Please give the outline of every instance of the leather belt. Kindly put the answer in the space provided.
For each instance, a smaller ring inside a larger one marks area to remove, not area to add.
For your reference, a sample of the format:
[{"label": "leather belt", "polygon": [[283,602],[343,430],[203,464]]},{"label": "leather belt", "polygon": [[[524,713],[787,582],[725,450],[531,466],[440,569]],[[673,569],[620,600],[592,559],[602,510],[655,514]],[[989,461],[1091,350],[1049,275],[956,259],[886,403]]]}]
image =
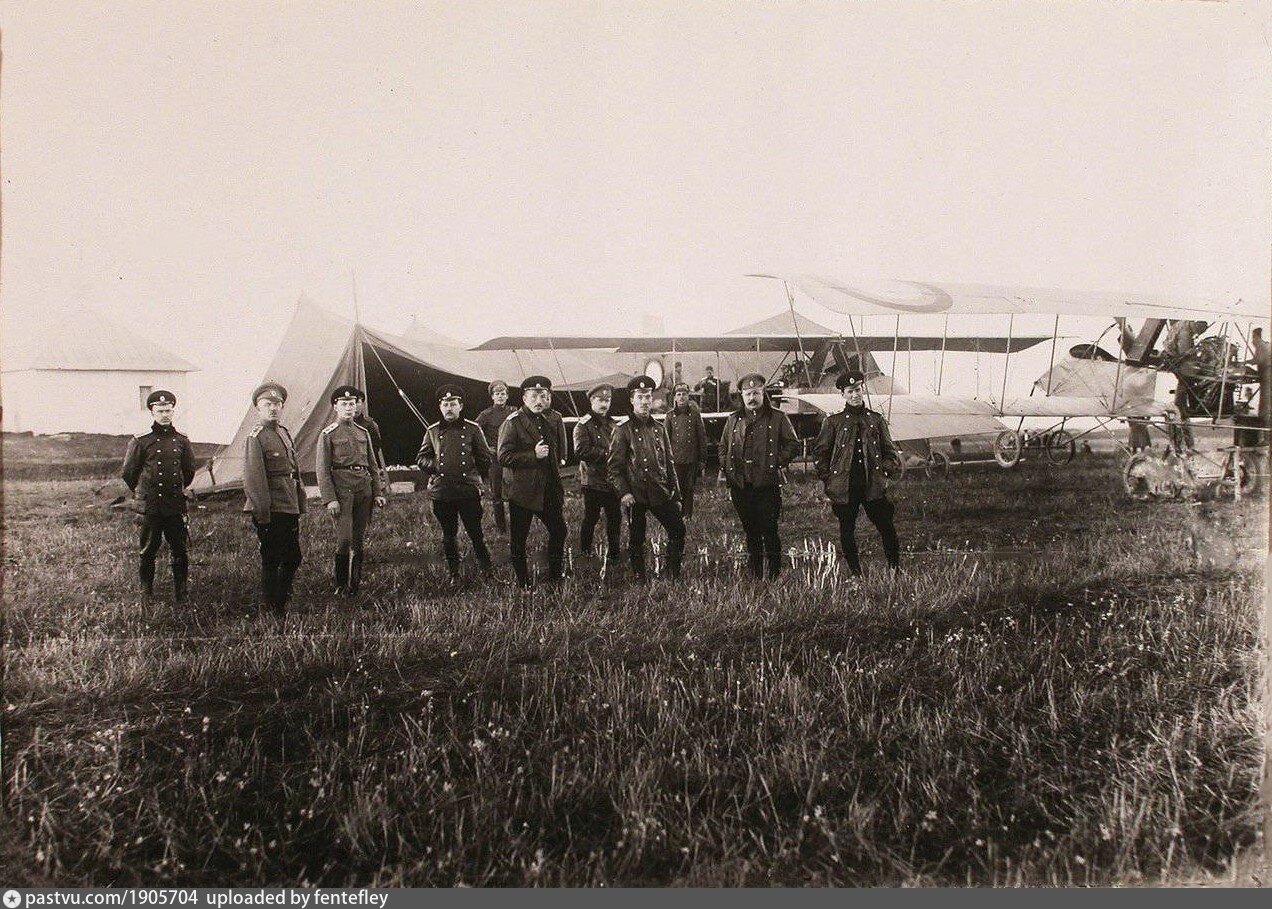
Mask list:
[{"label": "leather belt", "polygon": [[357,464],[352,465],[336,466],[331,469],[336,470],[346,470],[356,472],[365,472],[370,469],[365,465]]}]

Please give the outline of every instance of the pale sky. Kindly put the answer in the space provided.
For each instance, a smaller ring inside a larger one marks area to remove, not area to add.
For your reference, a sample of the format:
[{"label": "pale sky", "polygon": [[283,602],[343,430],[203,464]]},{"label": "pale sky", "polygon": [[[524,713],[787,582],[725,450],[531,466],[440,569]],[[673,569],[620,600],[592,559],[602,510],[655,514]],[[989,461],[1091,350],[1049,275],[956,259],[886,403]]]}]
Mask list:
[{"label": "pale sky", "polygon": [[472,342],[503,333],[638,330],[641,312],[661,314],[668,329],[711,332],[784,309],[781,285],[742,277],[763,270],[1268,299],[1272,240],[1268,185],[1272,74],[1269,4],[1260,2],[644,2],[76,3],[2,2],[3,310],[6,337],[69,304],[90,304],[198,364],[195,436],[211,439],[236,424],[299,295],[351,314],[351,270],[355,269],[364,322],[396,332],[417,313],[437,330]]}]

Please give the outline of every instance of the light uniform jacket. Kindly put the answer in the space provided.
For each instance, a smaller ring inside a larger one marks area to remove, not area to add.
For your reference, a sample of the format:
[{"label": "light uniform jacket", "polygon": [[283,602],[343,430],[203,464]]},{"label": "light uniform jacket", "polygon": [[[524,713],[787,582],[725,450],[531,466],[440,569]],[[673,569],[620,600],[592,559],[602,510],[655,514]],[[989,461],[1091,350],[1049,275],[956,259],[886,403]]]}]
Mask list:
[{"label": "light uniform jacket", "polygon": [[671,444],[664,427],[651,417],[641,418],[634,415],[615,429],[610,445],[608,464],[609,479],[615,490],[620,496],[631,493],[638,503],[655,507],[680,498],[680,492],[672,458]]},{"label": "light uniform jacket", "polygon": [[[500,429],[497,459],[503,469],[504,499],[533,511],[543,511],[546,489],[550,483],[561,486],[560,470],[565,454],[565,431],[563,421],[553,410],[537,415],[523,406],[509,416]],[[538,459],[535,454],[535,447],[540,440],[549,442],[550,452],[548,458]]]},{"label": "light uniform jacket", "polygon": [[697,464],[706,459],[707,439],[705,426],[700,410],[696,404],[691,402],[684,408],[673,407],[666,415],[665,424],[672,447],[674,463],[680,465]]},{"label": "light uniform jacket", "polygon": [[305,494],[297,463],[293,441],[287,429],[280,424],[259,423],[245,439],[244,475],[245,505],[243,511],[252,512],[257,523],[269,523],[271,512],[297,514],[305,512]]},{"label": "light uniform jacket", "polygon": [[814,454],[818,476],[824,481],[826,493],[832,502],[847,503],[850,497],[850,480],[858,434],[861,438],[866,484],[864,498],[870,502],[881,498],[887,490],[886,476],[900,465],[900,455],[891,438],[886,419],[878,412],[866,408],[860,417],[846,410],[826,417],[814,445]]},{"label": "light uniform jacket", "polygon": [[750,429],[753,436],[754,459],[748,461],[746,447],[748,425],[745,409],[740,409],[730,414],[726,421],[721,437],[721,462],[728,484],[740,488],[749,483],[756,487],[779,486],[782,482],[781,472],[799,452],[800,444],[788,415],[766,403],[760,408]]},{"label": "light uniform jacket", "polygon": [[426,430],[417,458],[417,463],[423,473],[428,476],[428,490],[430,498],[435,501],[452,501],[480,498],[482,480],[492,464],[492,456],[482,429],[476,422],[459,418],[453,421],[442,420],[429,426]]},{"label": "light uniform jacket", "polygon": [[374,497],[381,494],[381,475],[370,432],[358,423],[335,421],[320,432],[316,451],[316,472],[320,491],[324,505],[339,501],[340,497],[368,493]]},{"label": "light uniform jacket", "polygon": [[573,433],[575,453],[579,459],[581,487],[607,492],[615,491],[608,477],[608,459],[611,440],[616,427],[616,421],[607,414],[603,416],[591,411],[576,424]]},{"label": "light uniform jacket", "polygon": [[147,515],[174,516],[185,514],[187,507],[184,489],[192,482],[195,471],[195,457],[188,437],[171,427],[154,424],[149,432],[137,434],[129,443],[122,470],[122,478],[135,495],[141,511]]}]

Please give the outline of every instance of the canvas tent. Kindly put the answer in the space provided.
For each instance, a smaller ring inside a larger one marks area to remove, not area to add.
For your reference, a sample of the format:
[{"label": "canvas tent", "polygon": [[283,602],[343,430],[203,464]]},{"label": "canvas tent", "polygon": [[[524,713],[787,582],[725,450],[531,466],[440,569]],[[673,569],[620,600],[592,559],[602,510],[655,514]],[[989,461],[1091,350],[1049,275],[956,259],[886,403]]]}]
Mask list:
[{"label": "canvas tent", "polygon": [[[280,382],[289,390],[283,421],[295,440],[302,474],[315,470],[315,446],[320,431],[334,419],[328,396],[338,385],[349,383],[366,389],[368,413],[380,424],[388,464],[413,464],[425,424],[440,418],[433,390],[443,383],[456,383],[465,390],[465,415],[471,418],[490,403],[487,384],[498,377],[514,385],[526,375],[541,374],[570,389],[589,388],[589,383],[622,372],[626,359],[599,351],[472,351],[390,335],[343,319],[303,300],[299,303],[274,359],[263,378]],[[255,411],[245,402],[246,413],[234,437],[196,476],[193,487],[198,494],[242,486],[244,441],[256,423]],[[554,407],[567,417],[587,413],[586,391],[566,390],[554,395]],[[519,392],[514,388],[512,401],[517,403]]]}]

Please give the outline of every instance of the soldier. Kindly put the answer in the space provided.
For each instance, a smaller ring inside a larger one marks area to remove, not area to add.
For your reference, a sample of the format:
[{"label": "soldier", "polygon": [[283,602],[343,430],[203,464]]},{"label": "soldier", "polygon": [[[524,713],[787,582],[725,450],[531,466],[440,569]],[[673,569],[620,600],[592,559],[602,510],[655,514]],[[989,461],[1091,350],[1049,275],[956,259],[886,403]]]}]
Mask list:
[{"label": "soldier", "polygon": [[158,550],[166,537],[169,546],[175,602],[184,602],[187,593],[189,536],[185,488],[192,482],[196,467],[192,448],[188,438],[172,425],[177,396],[167,390],[156,390],[147,397],[146,404],[154,419],[150,431],[138,434],[129,441],[122,470],[122,478],[135,495],[140,507],[140,578],[143,595],[152,596]]},{"label": "soldier", "polygon": [[673,388],[673,407],[668,413],[664,424],[672,446],[674,466],[682,499],[682,516],[686,521],[692,518],[694,502],[694,487],[706,457],[707,441],[705,426],[700,409],[690,399],[690,389],[686,383],[678,382]]},{"label": "soldier", "polygon": [[575,452],[579,459],[580,481],[584,497],[584,512],[580,532],[580,550],[583,555],[591,556],[595,528],[603,511],[605,515],[608,550],[606,557],[607,566],[616,567],[619,560],[621,525],[621,511],[619,499],[608,477],[608,460],[610,444],[616,423],[609,413],[612,401],[613,386],[603,382],[588,391],[591,411],[576,424],[573,434]]},{"label": "soldier", "polygon": [[731,499],[744,528],[749,559],[749,570],[755,578],[763,578],[766,561],[770,579],[780,574],[782,556],[779,531],[783,471],[799,451],[800,444],[788,416],[771,405],[766,393],[766,380],[761,374],[748,374],[738,381],[742,405],[727,418],[721,438],[721,465],[729,486]]},{"label": "soldier", "polygon": [[463,391],[458,385],[446,384],[436,389],[442,420],[427,427],[416,459],[421,471],[428,476],[428,491],[434,513],[442,529],[444,550],[451,579],[459,576],[458,526],[461,519],[481,571],[487,574],[491,571],[491,557],[484,540],[482,525],[481,480],[489,474],[493,459],[482,428],[476,422],[462,419]]},{"label": "soldier", "polygon": [[814,445],[817,473],[822,480],[839,524],[842,555],[855,575],[861,573],[855,538],[855,524],[859,509],[863,506],[867,516],[879,531],[888,565],[895,571],[899,566],[899,544],[893,520],[894,509],[886,494],[886,477],[901,467],[900,455],[891,438],[886,419],[879,413],[865,407],[863,398],[865,378],[860,371],[848,371],[839,376],[836,383],[845,401],[845,410],[826,418]]},{"label": "soldier", "polygon": [[722,409],[722,398],[720,380],[715,377],[713,367],[707,365],[704,370],[706,375],[695,385],[694,390],[700,393],[703,407],[708,408],[712,412],[716,412]]},{"label": "soldier", "polygon": [[611,442],[608,463],[609,479],[629,516],[629,559],[635,579],[645,580],[646,515],[651,512],[663,526],[668,536],[667,567],[673,579],[680,575],[685,539],[685,527],[679,508],[680,494],[673,463],[671,445],[665,429],[651,417],[654,381],[646,376],[637,376],[628,383],[633,412],[630,419],[615,429]]},{"label": "soldier", "polygon": [[545,376],[529,376],[521,383],[523,405],[507,418],[500,430],[496,456],[503,469],[504,494],[510,504],[510,557],[517,580],[523,588],[530,584],[526,548],[532,518],[537,517],[548,531],[547,565],[549,581],[561,580],[564,569],[564,550],[568,532],[563,515],[564,496],[560,468],[564,462],[564,427],[560,418],[551,411],[551,381]]},{"label": "soldier", "polygon": [[358,404],[365,396],[361,389],[344,384],[333,391],[330,398],[338,419],[320,432],[316,449],[316,474],[323,503],[335,521],[337,549],[334,558],[334,574],[337,594],[355,595],[360,585],[363,557],[363,544],[373,507],[383,507],[386,502],[381,486],[381,476],[370,433],[354,421]]},{"label": "soldier", "polygon": [[[493,403],[476,416],[476,422],[482,429],[489,449],[493,454],[497,449],[500,430],[503,424],[517,409],[507,403],[509,394],[508,384],[500,379],[489,383],[488,391]],[[488,479],[492,502],[492,510],[497,531],[501,534],[507,533],[503,486],[502,468],[495,458],[488,472]]]},{"label": "soldier", "polygon": [[277,383],[267,381],[255,390],[252,397],[259,421],[245,441],[244,469],[245,511],[250,513],[258,537],[262,562],[262,590],[265,607],[279,618],[284,617],[293,579],[303,559],[299,539],[299,515],[305,511],[305,492],[298,468],[293,440],[280,420],[287,396],[286,389]]}]

